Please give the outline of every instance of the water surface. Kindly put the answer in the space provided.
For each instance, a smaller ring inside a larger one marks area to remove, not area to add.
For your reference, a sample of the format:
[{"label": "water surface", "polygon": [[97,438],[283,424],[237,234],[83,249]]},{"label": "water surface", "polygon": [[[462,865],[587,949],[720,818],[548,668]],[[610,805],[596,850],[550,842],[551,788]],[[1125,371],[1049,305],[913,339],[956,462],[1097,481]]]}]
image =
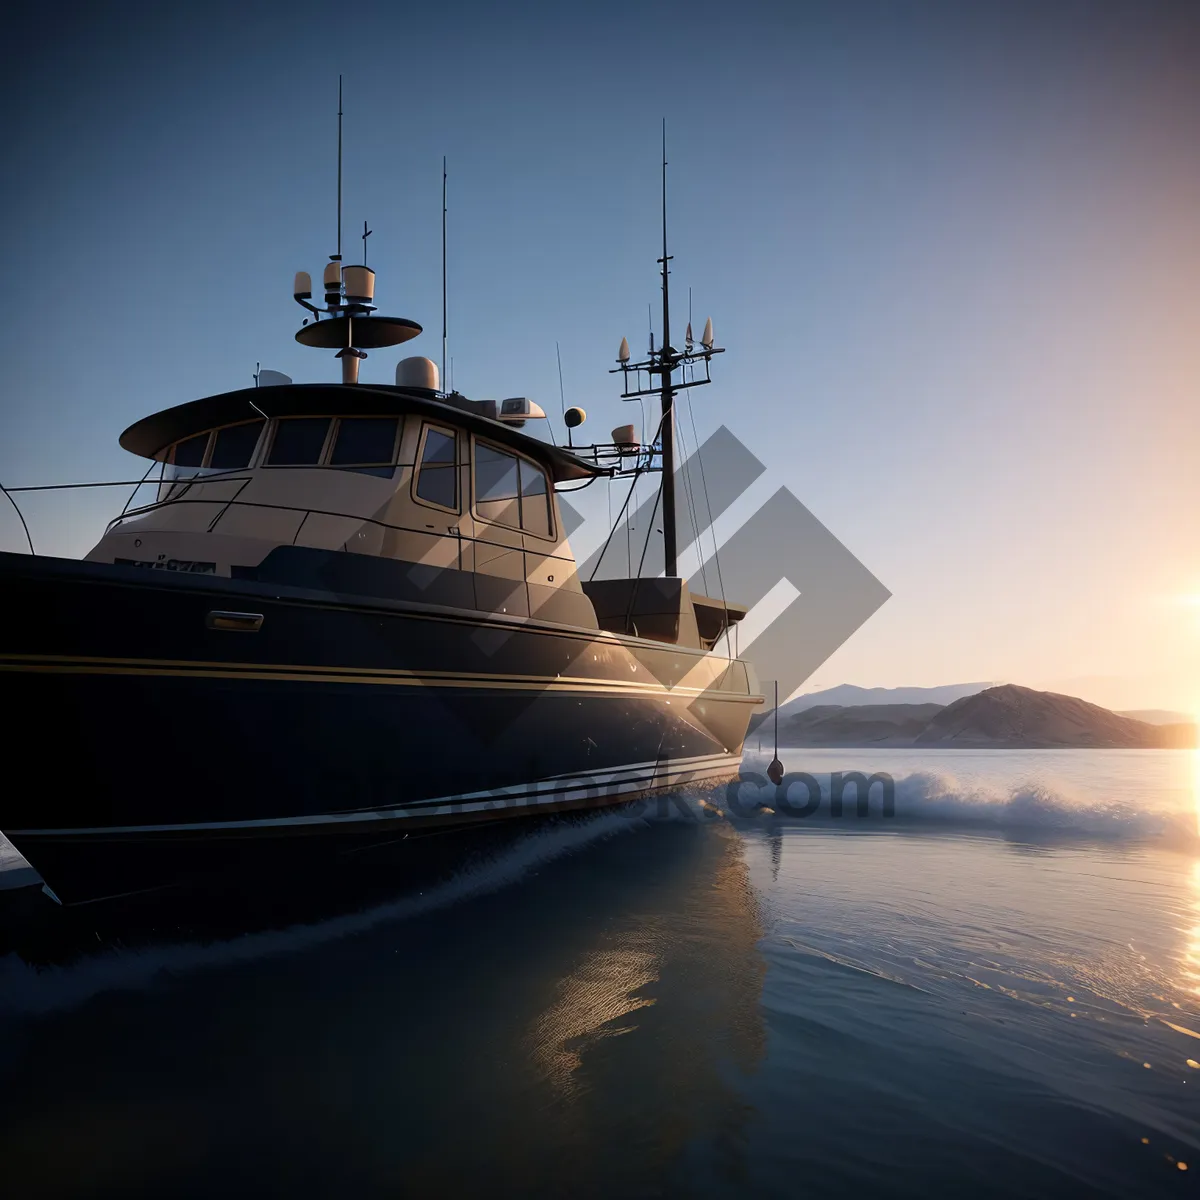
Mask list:
[{"label": "water surface", "polygon": [[66,967],[35,970],[13,956],[0,961],[0,1177],[11,1196],[198,1196],[230,1191],[296,1195],[1145,1196],[1194,1194],[1200,1154],[1200,884],[1194,756],[1181,752],[942,753],[795,750],[782,753],[789,770],[808,771],[826,787],[834,770],[888,771],[896,780],[896,817],[815,814],[811,820],[719,816],[694,798],[662,819],[633,821],[611,814],[574,829],[545,833],[440,888],[333,921],[226,941],[98,952]]}]

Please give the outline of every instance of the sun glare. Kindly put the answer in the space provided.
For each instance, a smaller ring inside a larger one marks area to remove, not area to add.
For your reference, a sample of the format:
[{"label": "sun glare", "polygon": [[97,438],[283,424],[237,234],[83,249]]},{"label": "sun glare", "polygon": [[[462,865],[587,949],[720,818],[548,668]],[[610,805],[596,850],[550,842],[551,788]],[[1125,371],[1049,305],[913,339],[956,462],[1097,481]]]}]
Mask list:
[{"label": "sun glare", "polygon": [[[1193,767],[1193,796],[1197,822],[1197,834],[1200,838],[1200,737],[1197,737],[1198,745],[1192,751]],[[1200,714],[1195,719],[1195,727],[1198,735],[1200,735]],[[1197,870],[1200,871],[1200,861],[1197,861]]]}]

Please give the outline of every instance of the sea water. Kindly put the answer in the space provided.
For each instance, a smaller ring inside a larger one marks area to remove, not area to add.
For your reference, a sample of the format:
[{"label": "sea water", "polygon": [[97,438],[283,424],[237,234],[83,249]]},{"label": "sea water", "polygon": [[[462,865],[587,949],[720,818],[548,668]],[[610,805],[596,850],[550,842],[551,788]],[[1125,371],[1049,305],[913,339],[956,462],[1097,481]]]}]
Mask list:
[{"label": "sea water", "polygon": [[[786,769],[816,780],[822,804],[810,817],[787,816],[789,801],[768,787],[674,798],[635,817],[613,813],[536,835],[439,887],[333,920],[205,944],[100,947],[66,967],[34,968],[13,956],[0,960],[0,1188],[6,1196],[181,1196],[263,1193],[297,1196],[1162,1196],[1195,1194],[1200,1162],[1200,770],[1191,751],[946,752],[781,750]],[[840,818],[828,811],[832,775],[853,771],[891,777],[894,815],[885,817],[879,779],[863,817],[849,791]],[[746,772],[761,775],[768,755],[749,754]],[[792,787],[793,808],[808,798],[807,784]]]}]

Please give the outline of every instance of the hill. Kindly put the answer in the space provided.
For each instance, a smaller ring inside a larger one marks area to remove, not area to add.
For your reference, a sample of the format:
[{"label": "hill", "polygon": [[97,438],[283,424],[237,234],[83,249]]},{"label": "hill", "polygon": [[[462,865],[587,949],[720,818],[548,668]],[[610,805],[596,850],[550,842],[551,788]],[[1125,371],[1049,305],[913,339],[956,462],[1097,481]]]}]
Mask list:
[{"label": "hill", "polygon": [[1147,710],[1119,711],[1118,715],[1155,725],[1167,725],[1192,724],[1195,718],[1191,714],[1169,710],[1149,709]]},{"label": "hill", "polygon": [[[820,747],[910,746],[927,725],[931,718],[943,708],[940,704],[835,705],[821,705],[788,715],[781,707],[778,739],[782,745]],[[768,719],[751,737],[761,736],[765,743],[773,737],[773,724],[768,714]]]},{"label": "hill", "polygon": [[1194,744],[1195,727],[1179,725],[1159,726],[1127,717],[1074,697],[1005,684],[954,702],[936,713],[913,742],[918,746],[946,748],[1032,748],[1053,747],[1154,748]]},{"label": "hill", "polygon": [[[1001,685],[959,698],[950,703],[820,704],[797,710],[790,705],[780,708],[779,741],[782,746],[833,747],[889,747],[920,746],[945,749],[1114,748],[1185,748],[1197,745],[1197,727],[1189,722],[1156,724],[1111,711],[1077,698],[1013,685]],[[773,717],[770,710],[753,721],[747,743],[767,745],[773,737]],[[888,689],[854,689],[857,693]]]},{"label": "hill", "polygon": [[[980,691],[992,685],[986,682],[977,682],[925,687],[906,686],[893,688],[877,687],[869,688],[845,684],[799,696],[780,706],[781,730],[784,720],[800,713],[819,707],[852,707],[935,704],[941,706]],[[750,722],[750,731],[754,733],[763,720],[770,716],[769,704],[766,713],[757,714]],[[769,690],[769,681],[763,684]]]}]

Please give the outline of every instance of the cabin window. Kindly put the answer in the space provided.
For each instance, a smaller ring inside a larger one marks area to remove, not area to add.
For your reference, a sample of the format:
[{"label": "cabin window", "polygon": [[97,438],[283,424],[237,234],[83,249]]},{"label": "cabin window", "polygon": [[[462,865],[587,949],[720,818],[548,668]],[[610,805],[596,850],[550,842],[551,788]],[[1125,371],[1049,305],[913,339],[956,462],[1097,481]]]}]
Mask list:
[{"label": "cabin window", "polygon": [[330,459],[330,465],[354,469],[366,473],[390,476],[394,464],[399,417],[350,417],[339,421]]},{"label": "cabin window", "polygon": [[456,436],[452,432],[426,426],[415,486],[415,495],[420,500],[449,510],[458,511],[458,473]]},{"label": "cabin window", "polygon": [[174,448],[168,478],[176,479],[195,476],[203,465],[210,434],[206,432],[178,442]]},{"label": "cabin window", "polygon": [[251,461],[265,422],[257,420],[216,430],[209,466],[213,470],[235,470],[248,467]]},{"label": "cabin window", "polygon": [[487,522],[520,528],[519,495],[519,470],[517,456],[483,443],[475,442],[475,502],[478,515]]},{"label": "cabin window", "polygon": [[475,504],[477,513],[481,519],[494,523],[522,529],[536,536],[549,539],[552,535],[552,522],[548,481],[545,472],[535,464],[514,454],[477,441],[475,445]]},{"label": "cabin window", "polygon": [[305,417],[279,420],[266,464],[273,466],[314,466],[319,465],[331,422],[331,417]]},{"label": "cabin window", "polygon": [[539,537],[551,538],[551,524],[550,505],[546,475],[542,469],[525,459],[520,459],[521,525],[524,530]]}]

